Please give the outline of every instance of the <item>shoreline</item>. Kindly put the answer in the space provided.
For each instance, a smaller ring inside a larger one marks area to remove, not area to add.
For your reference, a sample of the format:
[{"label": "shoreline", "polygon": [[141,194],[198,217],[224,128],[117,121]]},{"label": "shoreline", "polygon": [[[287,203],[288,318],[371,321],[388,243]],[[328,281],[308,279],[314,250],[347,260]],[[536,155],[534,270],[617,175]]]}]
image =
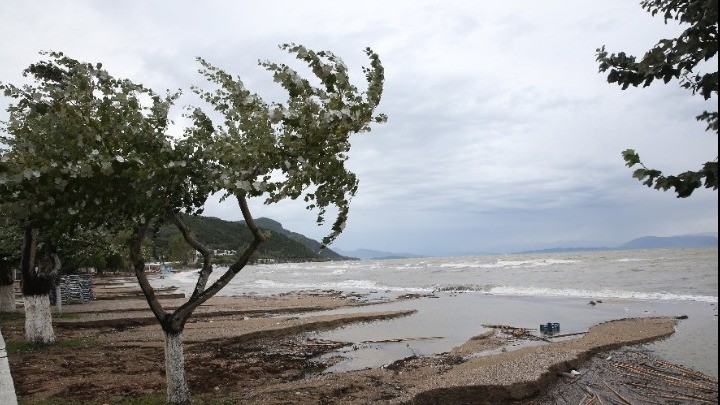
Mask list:
[{"label": "shoreline", "polygon": [[[353,332],[358,329],[368,331],[380,326],[411,325],[429,311],[428,304],[464,306],[463,299],[433,298],[414,296],[388,302],[364,302],[360,294],[334,291],[306,291],[269,296],[214,297],[194,314],[185,331],[186,368],[191,390],[199,399],[228,398],[245,403],[287,403],[289,391],[297,395],[297,402],[324,403],[437,403],[442,398],[452,398],[458,403],[473,402],[480,398],[526,399],[549,392],[563,380],[557,375],[596,360],[597,353],[673,335],[678,320],[673,317],[648,315],[641,318],[600,322],[577,336],[539,345],[524,346],[520,337],[506,331],[475,325],[472,330],[484,332],[449,341],[442,333],[418,335],[410,328],[404,329],[398,337],[370,339]],[[163,336],[143,299],[104,299],[85,304],[62,306],[65,317],[54,322],[58,338],[73,345],[15,352],[9,356],[18,395],[29,403],[45,398],[72,399],[82,403],[101,403],[100,398],[164,397]],[[352,371],[324,372],[348,360],[340,353],[367,353],[374,346],[406,346],[413,354],[386,362],[381,366]],[[527,300],[485,297],[486,301],[510,313],[523,307]],[[2,329],[10,348],[22,341],[22,324],[5,323]],[[422,354],[421,345],[438,345],[452,345],[451,350],[430,354]],[[356,348],[346,340],[329,338],[333,333],[355,333]],[[513,316],[505,316],[511,325],[535,336],[523,322],[513,325]],[[113,288],[103,289],[98,282],[98,290],[108,298],[118,291]],[[584,308],[573,308],[565,317],[577,316],[577,310],[593,313]],[[178,304],[178,299],[164,299],[163,304],[171,307]]]}]

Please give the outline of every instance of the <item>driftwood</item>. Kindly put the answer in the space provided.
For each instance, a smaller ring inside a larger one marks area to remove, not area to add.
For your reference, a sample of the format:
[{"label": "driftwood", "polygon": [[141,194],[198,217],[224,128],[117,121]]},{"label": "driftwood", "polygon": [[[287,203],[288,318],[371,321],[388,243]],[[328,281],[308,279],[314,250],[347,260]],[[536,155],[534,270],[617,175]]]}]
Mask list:
[{"label": "driftwood", "polygon": [[626,350],[600,354],[579,367],[580,375],[562,379],[548,391],[526,402],[532,404],[581,404],[585,405],[610,403],[639,404],[718,403],[718,383],[717,379],[687,368],[669,363],[639,351]]}]

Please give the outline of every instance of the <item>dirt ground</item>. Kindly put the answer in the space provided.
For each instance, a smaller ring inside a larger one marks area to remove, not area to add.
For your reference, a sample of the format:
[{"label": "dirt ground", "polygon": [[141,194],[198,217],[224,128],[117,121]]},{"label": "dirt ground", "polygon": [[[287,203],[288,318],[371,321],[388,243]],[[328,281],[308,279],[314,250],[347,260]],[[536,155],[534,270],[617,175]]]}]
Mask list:
[{"label": "dirt ground", "polygon": [[[194,403],[323,404],[411,403],[420,404],[462,403],[629,403],[636,398],[653,398],[652,403],[717,403],[717,381],[637,352],[607,351],[672,333],[676,320],[664,318],[619,321],[599,325],[580,338],[507,352],[501,350],[517,340],[534,338],[526,331],[500,325],[450,352],[430,357],[410,357],[380,368],[342,373],[322,373],[334,360],[319,361],[316,357],[342,347],[345,343],[314,340],[306,332],[407,315],[412,312],[371,312],[298,316],[300,312],[365,305],[356,296],[317,291],[271,297],[237,297],[212,300],[198,310],[185,332],[186,371]],[[54,324],[59,343],[49,347],[23,347],[23,322],[6,322],[1,328],[9,348],[18,347],[8,355],[20,403],[44,403],[163,403],[165,388],[163,334],[142,299],[130,290],[100,283],[97,288],[99,300],[88,304],[66,306]],[[163,303],[169,308],[181,302],[169,291]],[[582,374],[567,374],[577,368]]]}]

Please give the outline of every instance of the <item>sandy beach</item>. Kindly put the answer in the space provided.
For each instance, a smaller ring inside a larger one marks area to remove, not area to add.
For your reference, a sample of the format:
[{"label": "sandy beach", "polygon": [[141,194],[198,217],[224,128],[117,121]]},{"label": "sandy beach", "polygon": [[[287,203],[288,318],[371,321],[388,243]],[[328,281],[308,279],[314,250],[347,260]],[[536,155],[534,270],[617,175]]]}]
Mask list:
[{"label": "sandy beach", "polygon": [[[493,324],[476,325],[482,332],[431,356],[422,353],[421,344],[447,334],[440,322],[434,336],[417,336],[409,331],[391,339],[369,340],[356,333],[356,343],[322,338],[324,334],[412,321],[431,297],[416,295],[397,296],[389,303],[367,300],[360,294],[332,291],[305,291],[265,296],[215,297],[199,308],[186,327],[184,335],[187,375],[195,403],[248,403],[277,404],[300,403],[386,403],[390,404],[491,403],[526,402],[545,403],[619,403],[649,396],[654,403],[717,401],[717,379],[633,349],[633,345],[669,337],[684,320],[669,316],[648,316],[601,322],[584,331],[550,339],[523,325]],[[11,369],[20,403],[135,403],[160,403],[164,400],[163,335],[142,298],[126,279],[97,279],[96,284],[97,301],[63,307],[63,315],[55,317],[55,331],[61,343],[49,348],[30,348],[22,346],[22,315],[5,321],[1,329],[9,348]],[[383,345],[403,345],[412,353],[376,366],[327,372],[345,360],[343,353],[363,353]],[[183,301],[173,289],[162,290],[164,307],[173,308]]]}]

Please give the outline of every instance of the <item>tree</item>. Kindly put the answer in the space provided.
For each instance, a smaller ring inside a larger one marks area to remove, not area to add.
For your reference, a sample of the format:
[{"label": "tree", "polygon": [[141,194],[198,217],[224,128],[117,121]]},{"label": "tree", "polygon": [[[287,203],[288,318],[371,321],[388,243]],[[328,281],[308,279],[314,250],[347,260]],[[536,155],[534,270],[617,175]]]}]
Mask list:
[{"label": "tree", "polygon": [[[0,197],[24,207],[17,216],[30,241],[37,226],[41,226],[53,235],[76,226],[132,227],[128,243],[135,274],[154,315],[164,331],[168,402],[189,403],[189,393],[185,379],[182,340],[183,327],[195,309],[222,289],[245,266],[265,238],[249,211],[248,198],[265,196],[268,204],[287,198],[296,199],[302,196],[310,209],[319,209],[318,222],[322,224],[327,206],[336,206],[339,213],[325,242],[329,243],[344,229],[350,200],[357,190],[357,178],[345,168],[350,134],[369,130],[370,122],[384,122],[385,115],[372,115],[382,93],[384,73],[377,55],[367,48],[372,66],[364,70],[369,87],[361,94],[349,81],[345,64],[331,52],[315,52],[294,44],[282,47],[307,63],[320,82],[320,87],[313,85],[287,66],[265,62],[261,63],[289,93],[289,102],[268,104],[245,88],[241,81],[200,59],[203,75],[220,88],[213,92],[193,89],[225,118],[217,127],[200,107],[189,112],[193,123],[182,139],[172,141],[165,135],[168,110],[176,94],[162,99],[141,86],[113,78],[98,65],[80,63],[61,54],[50,54],[52,60],[33,65],[29,70],[40,84],[22,89],[7,85],[2,86],[10,96],[21,99],[17,106],[12,106],[5,143],[10,146],[0,158]],[[176,225],[187,243],[202,254],[203,264],[195,287],[187,302],[172,312],[163,309],[144,271],[143,240],[166,220]],[[200,243],[180,217],[179,212],[198,213],[210,194],[221,191],[236,197],[242,214],[255,239],[214,283],[207,285],[214,266],[212,252]],[[27,242],[22,252],[33,253],[35,244]],[[141,94],[152,100],[151,106],[142,106]]]},{"label": "tree", "polygon": [[322,223],[328,206],[335,206],[339,210],[330,233],[323,241],[328,244],[343,231],[347,218],[350,200],[357,190],[357,179],[344,165],[350,145],[349,138],[351,134],[370,130],[370,122],[385,122],[386,116],[373,114],[382,94],[384,71],[378,56],[368,48],[366,52],[371,61],[371,67],[364,69],[368,86],[362,94],[349,81],[346,65],[331,52],[315,52],[304,47],[290,44],[281,47],[306,63],[320,82],[320,87],[312,84],[286,65],[264,62],[260,64],[272,73],[275,80],[288,92],[289,98],[286,103],[268,103],[246,89],[242,81],[201,59],[201,73],[219,88],[215,91],[193,90],[224,117],[223,123],[216,126],[207,114],[197,107],[190,115],[194,124],[186,132],[185,144],[194,154],[192,161],[201,161],[205,166],[204,176],[195,179],[236,197],[246,224],[254,236],[254,240],[231,266],[212,285],[206,286],[213,269],[211,252],[199,243],[177,214],[170,216],[189,244],[203,255],[203,265],[191,298],[171,314],[166,313],[158,301],[143,271],[144,263],[140,253],[146,227],[138,226],[131,249],[137,277],[152,309],[165,331],[166,345],[166,370],[169,403],[188,403],[189,395],[185,379],[182,340],[184,325],[195,308],[213,296],[232,280],[235,275],[244,268],[266,237],[255,223],[248,205],[248,197],[266,196],[265,204],[302,197],[308,204],[308,209],[319,209],[318,223]]},{"label": "tree", "polygon": [[[653,15],[662,14],[666,24],[670,19],[689,26],[676,38],[661,40],[638,61],[636,57],[627,55],[623,52],[609,55],[604,46],[596,50],[600,73],[610,70],[607,77],[608,82],[617,84],[624,90],[629,87],[648,86],[655,80],[663,80],[664,84],[674,79],[678,79],[682,87],[691,91],[693,95],[700,95],[706,100],[718,94],[718,79],[717,62],[714,72],[696,73],[700,65],[716,56],[718,49],[718,0],[643,0],[641,6]],[[628,167],[640,166],[632,175],[649,187],[666,191],[673,188],[679,198],[689,197],[697,188],[703,187],[718,190],[718,160],[704,163],[700,169],[675,175],[664,175],[661,171],[647,168],[633,149],[627,149],[621,153]],[[718,111],[705,111],[695,118],[707,123],[706,131],[714,131],[718,136]]]},{"label": "tree", "polygon": [[[3,94],[18,101],[8,107],[9,119],[4,124],[4,134],[0,141],[0,199],[5,213],[18,227],[22,236],[20,263],[26,320],[26,341],[52,343],[55,339],[52,327],[48,296],[60,264],[55,245],[61,235],[71,234],[80,229],[103,228],[113,230],[127,226],[127,218],[139,217],[144,212],[167,204],[159,199],[144,201],[125,199],[124,191],[143,190],[155,182],[150,176],[163,174],[152,166],[156,154],[161,159],[172,153],[165,135],[168,109],[176,95],[169,95],[163,99],[152,92],[129,81],[113,79],[101,66],[82,63],[58,53],[49,53],[51,60],[33,64],[23,72],[35,81],[21,87],[0,83]],[[44,266],[36,266],[35,256],[40,229],[46,258]],[[149,106],[143,106],[141,101],[145,97],[151,100]]]}]

